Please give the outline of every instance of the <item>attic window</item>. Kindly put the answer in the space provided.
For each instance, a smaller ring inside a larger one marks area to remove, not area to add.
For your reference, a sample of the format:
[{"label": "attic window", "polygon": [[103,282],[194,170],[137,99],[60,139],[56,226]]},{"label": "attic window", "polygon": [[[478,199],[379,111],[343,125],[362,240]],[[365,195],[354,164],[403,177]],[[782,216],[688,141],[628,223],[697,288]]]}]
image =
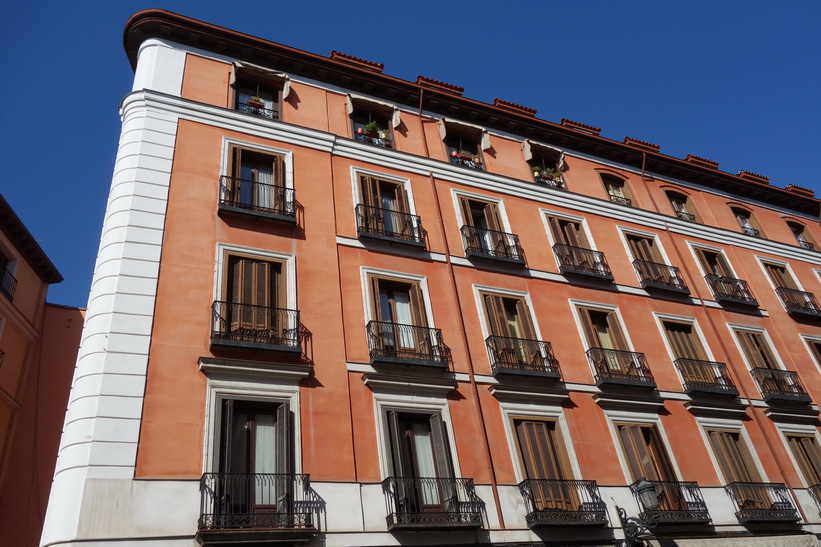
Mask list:
[{"label": "attic window", "polygon": [[392,139],[393,131],[401,122],[399,109],[393,105],[349,94],[346,97],[346,108],[352,123],[352,133],[354,139],[387,148],[394,148],[394,144]]},{"label": "attic window", "polygon": [[445,145],[448,159],[451,163],[478,170],[484,170],[482,151],[490,148],[488,133],[485,128],[443,118],[438,121],[437,126],[441,137]]},{"label": "attic window", "polygon": [[563,173],[566,169],[563,152],[556,148],[526,139],[522,144],[523,154],[536,183],[550,187],[563,189],[566,188]]},{"label": "attic window", "polygon": [[235,62],[232,77],[231,86],[234,90],[235,100],[235,110],[273,120],[279,120],[281,103],[288,96],[290,89],[290,79],[287,75],[254,64]]}]

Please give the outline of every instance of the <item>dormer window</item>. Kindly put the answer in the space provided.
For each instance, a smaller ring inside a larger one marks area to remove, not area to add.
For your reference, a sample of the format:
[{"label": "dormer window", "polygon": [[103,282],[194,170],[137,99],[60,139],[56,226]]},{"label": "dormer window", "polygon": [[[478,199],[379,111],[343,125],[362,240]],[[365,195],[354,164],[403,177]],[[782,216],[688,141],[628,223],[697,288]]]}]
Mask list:
[{"label": "dormer window", "polygon": [[679,192],[671,191],[667,191],[666,194],[676,216],[681,219],[696,222],[698,219],[695,213],[695,209],[686,195]]},{"label": "dormer window", "polygon": [[810,235],[806,230],[804,225],[794,222],[788,221],[787,224],[795,237],[798,244],[801,247],[808,250],[815,250],[816,246]]},{"label": "dormer window", "polygon": [[523,154],[531,172],[535,183],[555,188],[565,188],[562,172],[565,165],[562,152],[552,147],[527,140],[522,143]]},{"label": "dormer window", "polygon": [[602,173],[600,176],[611,202],[629,206],[633,206],[633,200],[628,186],[626,180],[614,175],[606,173]]},{"label": "dormer window", "polygon": [[732,208],[732,211],[741,229],[741,231],[747,235],[754,237],[762,237],[762,234],[760,226],[754,218],[752,212],[745,209],[737,208]]},{"label": "dormer window", "polygon": [[448,161],[454,164],[478,170],[484,170],[482,151],[490,148],[488,135],[486,130],[480,127],[442,118],[438,121],[438,127],[440,134],[445,145]]},{"label": "dormer window", "polygon": [[287,75],[253,64],[236,62],[234,66],[234,71],[231,84],[234,90],[235,102],[235,110],[273,120],[281,120],[280,109],[282,100],[286,98],[290,89],[290,80]]},{"label": "dormer window", "polygon": [[351,121],[353,138],[359,141],[387,148],[395,148],[392,136],[395,128],[401,123],[399,111],[395,106],[366,98],[348,94],[346,98],[346,108]]}]

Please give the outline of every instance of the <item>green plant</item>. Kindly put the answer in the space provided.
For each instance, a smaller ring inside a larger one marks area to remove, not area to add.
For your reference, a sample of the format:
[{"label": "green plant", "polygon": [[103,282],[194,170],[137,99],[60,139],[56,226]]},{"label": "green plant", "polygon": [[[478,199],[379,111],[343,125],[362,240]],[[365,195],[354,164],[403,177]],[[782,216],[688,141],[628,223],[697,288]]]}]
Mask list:
[{"label": "green plant", "polygon": [[365,125],[364,128],[366,132],[373,133],[378,133],[381,129],[377,123],[376,121],[371,121]]}]

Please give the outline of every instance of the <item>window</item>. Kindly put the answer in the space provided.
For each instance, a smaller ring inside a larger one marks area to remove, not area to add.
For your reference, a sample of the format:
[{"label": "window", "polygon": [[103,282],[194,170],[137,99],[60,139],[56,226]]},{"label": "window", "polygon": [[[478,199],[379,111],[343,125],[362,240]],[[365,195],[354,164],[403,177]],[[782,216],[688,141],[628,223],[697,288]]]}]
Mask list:
[{"label": "window", "polygon": [[794,457],[803,476],[808,486],[821,485],[821,451],[814,437],[810,436],[787,436],[787,440]]},{"label": "window", "polygon": [[235,146],[230,148],[230,175],[221,176],[220,193],[220,207],[258,212],[276,216],[284,217],[288,220],[295,220],[295,206],[293,190],[285,186],[285,155],[267,153]]},{"label": "window", "polygon": [[662,442],[658,430],[653,425],[619,424],[617,428],[621,444],[627,463],[631,479],[637,481],[642,478],[651,481],[675,481],[676,479],[673,468]]},{"label": "window", "polygon": [[694,250],[699,263],[706,274],[711,274],[723,277],[732,277],[733,273],[722,252],[696,247],[695,246]]},{"label": "window", "polygon": [[821,369],[821,340],[806,339],[806,341],[818,367]]},{"label": "window", "polygon": [[483,170],[482,150],[488,150],[490,146],[487,130],[481,127],[443,118],[438,121],[437,126],[441,137],[444,143],[448,160],[454,164],[479,170]]},{"label": "window", "polygon": [[528,484],[528,489],[535,511],[555,510],[577,511],[581,502],[581,493],[569,480],[572,476],[569,460],[561,437],[554,421],[523,419],[514,419],[514,426],[517,444]]},{"label": "window", "polygon": [[665,262],[656,238],[636,234],[624,233],[630,253],[634,259],[632,263],[643,288],[650,289],[658,289],[689,294],[689,290],[678,268],[667,264]]},{"label": "window", "polygon": [[524,156],[527,163],[536,183],[556,188],[565,188],[562,172],[565,168],[562,151],[548,146],[539,144],[526,139],[522,145]]},{"label": "window", "polygon": [[716,300],[754,306],[758,305],[746,281],[734,278],[733,273],[723,253],[719,251],[697,247],[693,247],[699,265],[705,274],[705,280],[710,288]]},{"label": "window", "polygon": [[799,289],[795,281],[788,271],[785,265],[764,262],[763,265],[768,276],[776,288],[785,288],[793,290],[799,290]]},{"label": "window", "polygon": [[235,92],[235,108],[239,111],[278,121],[280,117],[279,110],[283,93],[283,84],[281,80],[282,75],[278,78],[273,71],[237,69],[233,85]]},{"label": "window", "polygon": [[663,259],[660,252],[655,238],[627,233],[625,236],[630,251],[634,259],[654,263],[662,263]]},{"label": "window", "polygon": [[729,375],[726,364],[712,361],[703,345],[693,323],[671,320],[662,320],[664,333],[674,357],[674,362],[683,380],[683,386],[688,393],[695,391],[738,395],[738,390]]},{"label": "window", "polygon": [[527,305],[523,298],[511,297],[493,294],[483,294],[482,298],[488,320],[490,332],[492,336],[534,340],[536,336]]},{"label": "window", "polygon": [[581,221],[548,215],[547,219],[551,234],[556,243],[582,249],[591,249],[589,244],[585,233],[582,227]]},{"label": "window", "polygon": [[550,343],[538,340],[525,299],[521,297],[484,293],[480,293],[485,315],[488,322],[489,336],[486,341],[490,354],[493,373],[508,372],[524,372],[559,377],[558,363],[553,356]]},{"label": "window", "polygon": [[732,211],[735,216],[738,223],[741,228],[742,232],[750,236],[757,237],[762,237],[763,235],[761,228],[750,211],[739,208],[732,208]]},{"label": "window", "polygon": [[735,329],[735,333],[741,347],[744,355],[751,369],[762,368],[775,370],[779,369],[778,362],[763,334],[764,333],[746,330]]},{"label": "window", "polygon": [[378,321],[405,325],[426,326],[427,323],[422,296],[419,284],[373,276],[369,279],[371,283],[372,305],[373,316]]},{"label": "window", "polygon": [[358,234],[363,235],[377,236],[424,244],[424,239],[419,217],[410,214],[408,202],[404,184],[385,180],[370,175],[359,175],[359,187],[362,203],[356,209]]},{"label": "window", "polygon": [[815,250],[815,243],[811,236],[802,224],[795,222],[788,221],[787,224],[797,241],[799,246],[808,250]]},{"label": "window", "polygon": [[0,292],[9,299],[13,299],[17,282],[16,278],[12,274],[11,268],[12,266],[12,262],[10,258],[1,252],[0,253]]},{"label": "window", "polygon": [[739,482],[760,482],[761,478],[745,443],[741,440],[739,432],[733,431],[711,430],[707,434],[720,469],[726,483]]},{"label": "window", "polygon": [[666,194],[676,216],[681,219],[691,221],[697,221],[698,219],[695,213],[695,209],[687,196],[679,192],[671,191],[667,191]]},{"label": "window", "polygon": [[626,180],[614,175],[606,173],[601,173],[600,176],[611,202],[629,206],[633,206],[633,199],[628,186]]},{"label": "window", "polygon": [[821,316],[821,308],[815,298],[814,294],[800,289],[797,283],[789,271],[786,265],[767,262],[761,262],[768,276],[775,287],[775,291],[782,302],[788,314],[795,316],[809,316],[814,318]]},{"label": "window", "polygon": [[627,340],[623,332],[615,310],[596,309],[583,306],[577,306],[580,321],[588,347],[587,356],[594,370],[597,385],[604,383],[625,383],[649,387],[656,386],[643,354],[630,351]]},{"label": "window", "polygon": [[398,109],[389,104],[354,96],[348,95],[346,101],[348,111],[352,124],[353,137],[357,140],[388,148],[394,148],[392,136],[394,127],[400,123]]},{"label": "window", "polygon": [[464,224],[461,230],[467,254],[483,256],[520,263],[524,263],[524,252],[519,243],[518,236],[504,232],[498,205],[497,203],[465,196],[458,196],[461,211]]},{"label": "window", "polygon": [[583,307],[579,307],[578,309],[589,348],[601,348],[609,350],[615,350],[624,351],[628,350],[628,345],[626,339],[623,334],[617,317],[614,311],[601,310]]},{"label": "window", "polygon": [[664,328],[665,334],[676,359],[681,359],[707,361],[708,357],[694,328],[694,324],[666,320],[661,322]]},{"label": "window", "polygon": [[222,299],[214,303],[213,310],[212,342],[231,345],[260,344],[269,348],[277,345],[281,349],[299,351],[299,314],[297,310],[286,309],[286,284],[283,262],[267,260],[252,256],[228,254],[225,261],[226,266]]},{"label": "window", "polygon": [[560,272],[587,275],[610,280],[613,279],[609,266],[603,253],[593,250],[583,228],[581,220],[571,219],[550,215],[545,216],[554,243],[553,249],[558,261]]}]

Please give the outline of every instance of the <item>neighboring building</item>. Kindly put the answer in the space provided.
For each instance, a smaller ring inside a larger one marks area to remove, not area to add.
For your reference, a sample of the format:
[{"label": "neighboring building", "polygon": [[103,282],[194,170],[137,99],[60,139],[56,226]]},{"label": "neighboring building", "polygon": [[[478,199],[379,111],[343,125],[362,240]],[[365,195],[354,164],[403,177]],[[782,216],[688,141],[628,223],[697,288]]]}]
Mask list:
[{"label": "neighboring building", "polygon": [[650,533],[681,545],[817,545],[821,456],[817,402],[821,400],[821,308],[812,294],[821,290],[819,202],[808,189],[774,187],[760,174],[720,172],[716,162],[694,156],[679,159],[661,154],[658,146],[631,138],[617,143],[582,123],[540,121],[533,110],[498,99],[491,105],[462,97],[462,88],[420,76],[414,83],[381,74],[384,66],[337,52],[323,57],[159,10],[136,13],[125,27],[125,46],[135,72],[134,90],[123,100],[121,139],[42,545],[222,545],[280,542],[316,545],[611,544],[625,537],[617,509],[654,521]]},{"label": "neighboring building", "polygon": [[82,315],[75,309],[64,309],[45,303],[49,284],[61,282],[63,278],[4,198],[0,195],[0,524],[4,545],[25,545],[24,534],[28,535],[30,544],[35,544],[39,538],[56,457],[62,419],[65,411],[73,366],[79,345],[79,336],[74,337],[55,325],[64,321],[56,316],[74,316],[77,336],[82,325]]}]

